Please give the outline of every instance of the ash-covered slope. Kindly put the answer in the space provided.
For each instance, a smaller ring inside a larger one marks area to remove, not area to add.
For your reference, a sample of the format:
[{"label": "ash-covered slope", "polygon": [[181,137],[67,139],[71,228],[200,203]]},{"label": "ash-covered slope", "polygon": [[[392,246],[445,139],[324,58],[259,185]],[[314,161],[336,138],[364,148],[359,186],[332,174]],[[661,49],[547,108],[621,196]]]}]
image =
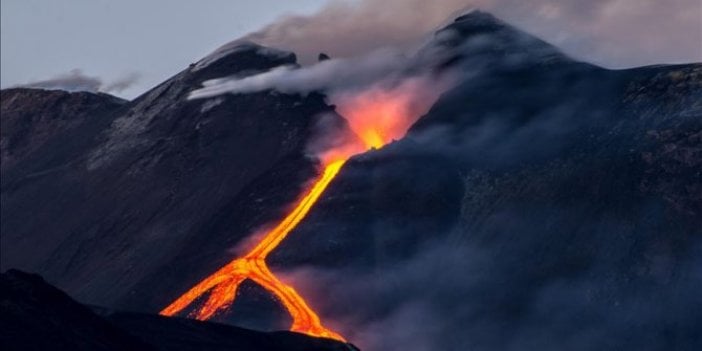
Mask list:
[{"label": "ash-covered slope", "polygon": [[73,300],[64,293],[48,284],[39,276],[15,270],[10,270],[0,275],[0,343],[3,350],[211,350],[229,350],[312,351],[355,350],[350,346],[327,339],[312,338],[304,335],[288,332],[264,333],[225,325],[142,314],[116,312],[98,308],[99,314]]},{"label": "ash-covered slope", "polygon": [[2,160],[1,166],[3,172],[14,165],[31,156],[32,152],[56,138],[87,122],[87,119],[102,117],[124,105],[127,101],[105,94],[94,94],[83,92],[72,93],[59,90],[47,90],[16,88],[1,90],[0,102],[1,127],[0,138],[0,153]]},{"label": "ash-covered slope", "polygon": [[[268,93],[223,96],[204,100],[187,100],[187,94],[208,79],[235,74],[241,75],[295,62],[295,55],[243,43],[219,50],[129,103],[121,104],[117,110],[102,107],[86,112],[92,116],[76,127],[36,147],[29,158],[19,159],[2,173],[2,267],[39,271],[47,279],[82,302],[154,312],[166,305],[171,297],[167,292],[181,291],[231,258],[230,250],[255,228],[279,216],[282,208],[297,196],[299,189],[315,172],[314,161],[306,156],[306,146],[322,113],[332,120],[335,116],[319,94],[310,94],[305,97]],[[54,100],[54,91],[24,90],[47,111],[78,111],[75,99]],[[2,114],[3,126],[19,119],[36,118],[29,107],[26,113]],[[12,92],[3,92],[2,105],[10,110],[16,105]],[[227,227],[214,227],[210,224],[223,216],[232,220]],[[97,95],[81,93],[73,96],[100,99]],[[40,139],[40,133],[29,138]]]}]

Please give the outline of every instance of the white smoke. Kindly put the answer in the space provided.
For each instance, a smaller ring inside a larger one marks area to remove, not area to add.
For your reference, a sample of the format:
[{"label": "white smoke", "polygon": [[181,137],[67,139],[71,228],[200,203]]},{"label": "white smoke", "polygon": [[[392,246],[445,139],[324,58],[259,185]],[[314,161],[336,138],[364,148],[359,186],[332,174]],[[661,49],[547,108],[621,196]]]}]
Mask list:
[{"label": "white smoke", "polygon": [[369,85],[376,81],[400,74],[406,66],[408,61],[407,57],[395,50],[377,50],[363,56],[352,58],[326,60],[313,65],[299,68],[295,66],[281,66],[266,72],[241,78],[236,77],[211,80],[204,83],[204,87],[193,92],[189,98],[203,98],[228,93],[249,93],[272,89],[285,93],[300,93],[305,94],[312,91],[346,89],[365,86]]}]

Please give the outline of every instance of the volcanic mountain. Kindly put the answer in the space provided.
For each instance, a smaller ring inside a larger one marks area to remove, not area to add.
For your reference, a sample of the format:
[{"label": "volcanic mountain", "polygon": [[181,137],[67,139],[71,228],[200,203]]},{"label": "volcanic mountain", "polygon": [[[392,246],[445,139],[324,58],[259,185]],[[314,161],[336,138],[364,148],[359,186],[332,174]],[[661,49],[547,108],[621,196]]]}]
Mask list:
[{"label": "volcanic mountain", "polygon": [[[474,10],[437,32],[431,44],[445,53],[425,69],[452,75],[455,82],[398,142],[350,158],[308,215],[267,259],[272,271],[288,272],[302,294],[349,339],[371,349],[513,349],[694,350],[702,346],[700,334],[702,229],[702,64],[653,66],[613,71],[569,58],[556,48],[485,13]],[[279,220],[317,172],[317,160],[308,153],[308,145],[317,138],[321,119],[344,129],[345,122],[322,92],[300,95],[271,90],[190,100],[188,94],[212,78],[251,75],[295,62],[295,55],[249,43],[224,47],[130,102],[91,93],[70,93],[19,88],[2,91],[2,267],[35,271],[82,303],[155,314],[202,279],[234,259],[235,251],[260,227]],[[233,305],[214,319],[260,329],[287,329],[290,321],[277,300],[254,283],[244,282]]]}]

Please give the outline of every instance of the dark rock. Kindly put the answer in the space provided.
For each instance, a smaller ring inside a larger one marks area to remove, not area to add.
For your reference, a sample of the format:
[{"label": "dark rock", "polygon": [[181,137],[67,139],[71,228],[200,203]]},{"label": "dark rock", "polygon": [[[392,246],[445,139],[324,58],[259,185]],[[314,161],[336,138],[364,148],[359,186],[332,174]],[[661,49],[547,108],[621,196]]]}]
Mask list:
[{"label": "dark rock", "polygon": [[59,290],[47,284],[40,276],[28,274],[17,270],[10,270],[0,275],[0,344],[3,350],[149,350],[156,349],[91,312],[90,309],[76,302]]},{"label": "dark rock", "polygon": [[10,167],[28,157],[36,150],[53,139],[79,126],[90,118],[103,118],[124,105],[126,101],[106,94],[83,92],[68,92],[60,90],[51,90],[20,88],[13,88],[0,91],[0,119],[1,123],[0,142],[1,168],[3,172]]}]

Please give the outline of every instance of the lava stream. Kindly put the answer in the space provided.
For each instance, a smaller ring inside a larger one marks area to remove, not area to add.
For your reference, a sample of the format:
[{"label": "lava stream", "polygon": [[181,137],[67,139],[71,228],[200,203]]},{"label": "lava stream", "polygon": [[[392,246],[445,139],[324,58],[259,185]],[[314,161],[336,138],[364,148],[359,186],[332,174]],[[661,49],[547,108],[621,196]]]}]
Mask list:
[{"label": "lava stream", "polygon": [[231,262],[200,282],[161,311],[161,315],[172,316],[178,313],[191,304],[199,297],[209,292],[207,300],[198,310],[193,311],[191,315],[200,320],[205,320],[210,318],[217,312],[230,306],[236,296],[238,285],[249,278],[276,296],[283,304],[293,319],[292,325],[290,330],[314,336],[331,338],[336,340],[345,341],[341,335],[323,326],[318,316],[292,287],[279,280],[270,270],[264,260],[267,256],[306,215],[344,164],[346,160],[339,160],[330,163],[325,168],[321,178],[317,180],[306,195],[300,200],[292,211],[274,228],[264,236],[261,240],[248,254]]}]

